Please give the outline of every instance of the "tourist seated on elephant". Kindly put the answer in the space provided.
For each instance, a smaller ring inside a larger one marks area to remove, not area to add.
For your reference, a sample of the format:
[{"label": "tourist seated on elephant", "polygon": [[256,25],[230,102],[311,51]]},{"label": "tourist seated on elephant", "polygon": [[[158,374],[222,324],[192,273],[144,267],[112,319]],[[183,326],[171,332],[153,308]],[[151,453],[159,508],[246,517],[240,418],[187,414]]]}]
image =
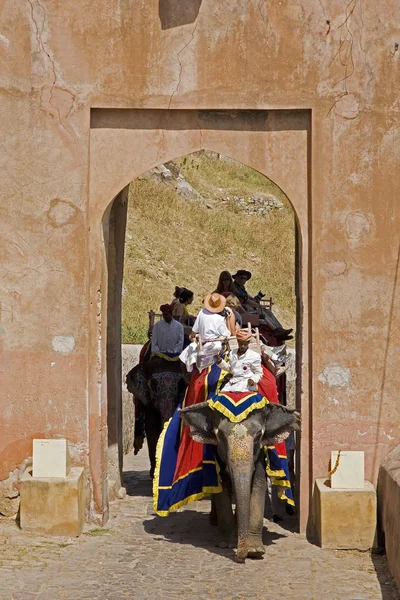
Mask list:
[{"label": "tourist seated on elephant", "polygon": [[264,307],[260,307],[260,300],[265,295],[260,292],[254,297],[249,295],[245,287],[246,283],[250,280],[252,276],[251,272],[243,269],[240,269],[232,276],[234,281],[234,293],[238,298],[243,308],[250,312],[258,312],[260,316],[260,322],[265,328],[270,336],[275,339],[278,343],[291,338],[290,334],[294,329],[284,329],[272,311]]},{"label": "tourist seated on elephant", "polygon": [[233,292],[238,298],[242,306],[246,309],[252,308],[257,309],[259,308],[259,303],[256,299],[249,295],[245,287],[246,283],[252,278],[251,272],[243,269],[239,269],[232,277],[233,281]]},{"label": "tourist seated on elephant", "polygon": [[238,347],[232,350],[227,361],[218,356],[217,363],[219,368],[231,374],[229,381],[222,386],[223,394],[235,392],[241,393],[250,391],[257,392],[257,385],[263,375],[260,355],[256,352],[250,349],[249,346],[252,336],[250,329],[241,329],[235,334],[238,342]]},{"label": "tourist seated on elephant", "polygon": [[235,293],[234,284],[232,276],[229,271],[222,271],[219,276],[218,284],[214,292],[222,295],[227,298],[229,296]]},{"label": "tourist seated on elephant", "polygon": [[[181,361],[185,364],[188,372],[191,372],[195,363],[197,367],[197,374],[193,374],[191,381],[192,388],[194,380],[198,378],[202,370],[207,367],[215,365],[217,355],[222,352],[223,344],[223,340],[235,334],[235,323],[234,316],[230,308],[226,308],[226,301],[225,297],[219,294],[213,293],[207,295],[204,301],[203,307],[197,317],[192,329],[190,337],[194,341],[184,351],[180,356]],[[202,348],[198,346],[197,340],[201,340]],[[214,374],[218,374],[218,369],[213,371]]]},{"label": "tourist seated on elephant", "polygon": [[179,301],[179,297],[181,293],[185,288],[181,286],[175,286],[175,289],[173,294],[173,298],[171,302],[171,306],[174,307],[175,304]]},{"label": "tourist seated on elephant", "polygon": [[178,320],[182,323],[186,325],[194,325],[195,317],[190,315],[188,308],[189,305],[192,304],[194,297],[194,293],[186,288],[182,288],[177,302],[173,304],[172,316]]},{"label": "tourist seated on elephant", "polygon": [[223,295],[216,293],[212,293],[205,297],[202,310],[200,311],[192,328],[192,333],[191,337],[195,338],[197,334],[203,341],[212,340],[223,337],[228,337],[235,334],[236,329],[231,309],[226,310],[226,299]]},{"label": "tourist seated on elephant", "polygon": [[241,329],[243,324],[241,314],[239,313],[240,305],[241,307],[239,300],[235,295],[231,294],[227,296],[226,303],[226,307],[230,308],[234,314],[235,320],[236,329]]},{"label": "tourist seated on elephant", "polygon": [[160,305],[160,311],[163,317],[161,320],[154,324],[151,342],[151,355],[163,355],[167,357],[178,357],[181,352],[182,352],[184,340],[184,329],[181,323],[173,319],[172,314],[172,307],[168,304]]}]

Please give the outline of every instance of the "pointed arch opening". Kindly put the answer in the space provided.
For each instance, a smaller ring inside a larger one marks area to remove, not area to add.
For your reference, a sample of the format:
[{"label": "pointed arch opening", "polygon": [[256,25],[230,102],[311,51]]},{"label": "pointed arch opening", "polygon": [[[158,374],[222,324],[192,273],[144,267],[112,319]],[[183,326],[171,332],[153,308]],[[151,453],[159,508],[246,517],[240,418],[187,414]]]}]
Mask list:
[{"label": "pointed arch opening", "polygon": [[[302,442],[297,454],[297,475],[301,477],[299,488],[300,512],[300,529],[304,531],[308,519],[310,492],[309,411],[310,400],[309,389],[308,351],[309,341],[308,287],[309,251],[308,237],[309,207],[309,174],[308,167],[309,145],[309,119],[293,129],[283,126],[280,120],[275,128],[264,119],[264,127],[246,126],[240,129],[233,114],[234,128],[215,131],[211,128],[206,132],[198,125],[191,130],[175,129],[172,122],[160,130],[145,129],[144,136],[148,140],[139,147],[135,144],[132,156],[121,155],[121,164],[106,167],[107,157],[118,149],[126,151],[138,132],[134,129],[100,127],[94,130],[91,148],[91,233],[90,265],[92,278],[90,295],[97,300],[91,324],[91,335],[93,354],[93,376],[89,382],[89,399],[91,450],[90,456],[93,498],[91,515],[104,522],[108,517],[108,500],[121,494],[123,452],[124,448],[121,385],[122,373],[121,332],[120,325],[122,321],[123,263],[126,219],[128,214],[129,182],[160,165],[184,161],[183,156],[190,156],[195,152],[205,155],[212,153],[229,163],[234,161],[269,181],[276,191],[285,198],[285,206],[292,207],[294,230],[293,279],[296,331],[296,402],[303,412]],[[297,146],[296,168],[285,171],[286,156],[285,149],[293,153],[293,146]],[[230,263],[230,269],[248,267],[248,257]],[[276,175],[277,184],[268,179],[269,170]],[[111,192],[119,180],[120,193]],[[293,194],[285,193],[285,181],[292,182],[287,186]],[[147,263],[141,277],[146,278],[146,270],[153,266]],[[218,211],[221,207],[206,208],[206,212]],[[261,137],[271,138],[262,142],[263,149],[260,154]],[[165,290],[168,297],[173,290],[173,286]],[[108,139],[109,143],[105,152],[104,139]],[[107,202],[110,192],[115,199]],[[278,133],[280,152],[277,151]],[[154,143],[150,149],[150,137]]]}]

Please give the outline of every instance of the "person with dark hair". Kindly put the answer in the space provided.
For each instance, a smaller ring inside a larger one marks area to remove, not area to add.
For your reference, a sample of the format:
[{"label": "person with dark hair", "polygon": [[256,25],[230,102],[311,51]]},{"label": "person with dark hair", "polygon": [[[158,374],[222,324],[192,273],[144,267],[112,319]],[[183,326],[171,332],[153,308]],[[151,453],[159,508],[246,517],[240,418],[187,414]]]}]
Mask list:
[{"label": "person with dark hair", "polygon": [[180,286],[175,286],[175,290],[173,294],[173,300],[172,300],[171,305],[172,307],[176,306],[174,305],[179,302],[179,297],[181,293],[185,288]]},{"label": "person with dark hair", "polygon": [[233,287],[235,291],[234,293],[239,299],[243,307],[250,312],[255,310],[259,313],[261,322],[262,320],[272,336],[277,340],[281,342],[285,340],[292,339],[291,333],[294,329],[284,329],[272,311],[263,307],[260,307],[260,299],[263,295],[260,291],[255,298],[250,296],[245,288],[247,281],[251,279],[251,272],[240,268],[232,277],[234,281]]},{"label": "person with dark hair", "polygon": [[163,319],[154,324],[152,333],[151,346],[151,351],[152,355],[157,354],[163,354],[169,356],[177,356],[182,352],[184,340],[184,329],[182,325],[172,318],[172,307],[168,304],[160,305],[160,311],[163,315]]},{"label": "person with dark hair", "polygon": [[214,293],[218,293],[226,297],[230,295],[235,295],[234,282],[231,273],[228,271],[222,271],[219,276],[217,287]]},{"label": "person with dark hair", "polygon": [[181,291],[178,300],[173,307],[172,316],[179,319],[182,317],[191,317],[188,309],[188,305],[192,304],[194,297],[194,293],[186,288],[181,288]]},{"label": "person with dark hair", "polygon": [[259,308],[259,303],[256,299],[249,295],[245,287],[247,281],[251,279],[252,275],[251,272],[243,269],[239,269],[232,277],[233,283],[233,293],[238,297],[240,302],[244,308]]}]

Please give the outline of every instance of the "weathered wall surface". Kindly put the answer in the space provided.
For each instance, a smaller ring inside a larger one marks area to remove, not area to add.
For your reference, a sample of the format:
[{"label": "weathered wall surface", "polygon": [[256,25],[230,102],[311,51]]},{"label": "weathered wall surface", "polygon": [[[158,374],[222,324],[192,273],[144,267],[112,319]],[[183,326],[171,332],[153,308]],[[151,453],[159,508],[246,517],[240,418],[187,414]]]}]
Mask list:
[{"label": "weathered wall surface", "polygon": [[[126,156],[114,155],[95,173],[89,173],[90,141],[90,108],[311,109],[308,223],[310,291],[311,384],[312,477],[325,475],[330,448],[350,448],[366,450],[367,477],[375,480],[380,460],[399,439],[400,409],[396,399],[399,370],[399,269],[400,204],[397,199],[400,178],[399,75],[400,8],[396,0],[382,0],[378,7],[360,0],[294,0],[189,1],[169,0],[84,0],[66,3],[59,0],[4,0],[1,7],[1,36],[0,108],[2,176],[0,180],[1,297],[0,328],[1,367],[0,480],[4,480],[31,451],[32,437],[68,436],[75,464],[89,465],[89,438],[96,431],[90,446],[94,512],[107,513],[106,493],[100,473],[107,454],[106,381],[100,365],[95,379],[89,366],[99,362],[98,345],[102,344],[102,304],[104,287],[89,291],[89,277],[100,268],[89,239],[89,211],[104,212],[103,199],[89,196],[88,180],[109,181],[110,201],[130,179],[115,187],[120,163]],[[243,148],[232,146],[232,157],[265,168],[262,142],[252,146],[251,131]],[[282,188],[290,184],[292,157],[287,153],[273,170],[281,173]],[[159,123],[157,157],[171,159],[163,132],[168,129],[168,119]],[[135,137],[127,136],[125,155],[149,150],[135,147]],[[228,147],[220,133],[211,150]],[[203,146],[201,135],[192,150]]]},{"label": "weathered wall surface", "polygon": [[139,362],[139,356],[142,346],[140,345],[128,344],[122,344],[122,403],[123,443],[123,455],[128,454],[133,448],[134,435],[135,415],[134,399],[132,394],[127,389],[125,381],[127,373]]},{"label": "weathered wall surface", "polygon": [[397,446],[385,459],[380,468],[378,482],[378,504],[379,524],[384,535],[386,553],[391,574],[395,579],[398,587],[400,588],[400,446]]}]

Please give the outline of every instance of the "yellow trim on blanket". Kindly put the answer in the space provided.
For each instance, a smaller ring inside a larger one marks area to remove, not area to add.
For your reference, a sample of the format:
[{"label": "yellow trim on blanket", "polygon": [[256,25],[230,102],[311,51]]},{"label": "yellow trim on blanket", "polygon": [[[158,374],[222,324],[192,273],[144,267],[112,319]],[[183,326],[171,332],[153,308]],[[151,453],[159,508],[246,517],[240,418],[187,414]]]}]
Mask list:
[{"label": "yellow trim on blanket", "polygon": [[[252,396],[257,393],[253,391],[248,393],[248,394],[239,401],[238,402],[234,402],[232,398],[229,394],[230,393],[224,393],[223,391],[218,394],[218,395],[227,398],[228,401],[236,406],[239,406],[247,400]],[[266,403],[270,403],[264,395],[263,399],[265,399]],[[231,392],[234,393],[236,392]]]},{"label": "yellow trim on blanket", "polygon": [[271,478],[279,478],[286,477],[286,474],[284,470],[272,470],[268,467],[266,467],[266,474]]},{"label": "yellow trim on blanket", "polygon": [[172,416],[164,425],[161,433],[158,440],[156,450],[156,462],[153,480],[153,508],[157,513],[158,499],[158,486],[159,482],[160,470],[161,457],[164,440],[167,428],[172,419]]},{"label": "yellow trim on blanket", "polygon": [[179,355],[175,357],[171,357],[161,352],[156,352],[158,353],[151,354],[151,355],[150,359],[154,357],[158,357],[171,362],[175,362],[179,360]]},{"label": "yellow trim on blanket", "polygon": [[157,515],[163,517],[168,516],[171,512],[175,511],[189,503],[193,501],[200,500],[212,494],[222,492],[222,486],[220,483],[218,487],[207,487],[203,488],[202,492],[195,494],[184,499],[173,505],[166,511],[158,511],[154,509]]},{"label": "yellow trim on blanket", "polygon": [[229,372],[222,369],[221,368],[220,373],[216,387],[216,393],[218,394],[221,387],[223,381],[226,375],[230,373]]},{"label": "yellow trim on blanket", "polygon": [[208,367],[207,368],[207,372],[205,376],[204,392],[205,394],[203,402],[207,400],[208,392],[208,377],[210,373],[211,369],[211,366],[210,366]]},{"label": "yellow trim on blanket", "polygon": [[248,415],[256,409],[260,409],[267,405],[270,402],[264,397],[260,401],[251,405],[244,411],[239,415],[234,415],[228,408],[218,401],[211,400],[210,398],[207,402],[212,410],[216,410],[228,418],[230,422],[235,423],[239,423],[246,419]]},{"label": "yellow trim on blanket", "polygon": [[276,486],[278,487],[287,488],[291,488],[291,486],[290,482],[286,479],[281,479],[277,478],[273,477],[275,478],[271,478],[271,484]]},{"label": "yellow trim on blanket", "polygon": [[[218,493],[222,492],[222,485],[220,479],[219,472],[220,470],[217,461],[207,460],[202,461],[205,464],[216,464],[218,480],[218,486],[212,486],[203,488],[201,492],[192,495],[173,505],[166,511],[161,511],[157,510],[158,502],[158,489],[171,489],[172,486],[165,486],[159,487],[160,465],[164,440],[167,428],[172,419],[172,416],[164,425],[157,444],[156,453],[156,463],[153,482],[153,509],[157,515],[164,517],[168,516],[172,512],[193,501],[200,500],[207,496],[214,493]],[[203,467],[199,467],[180,477],[177,481],[184,478],[190,473],[200,470]]]},{"label": "yellow trim on blanket", "polygon": [[282,491],[278,491],[278,496],[280,500],[282,500],[286,501],[289,505],[294,506],[295,506],[295,504],[294,500],[291,499],[286,496],[286,494],[285,490],[280,490]]},{"label": "yellow trim on blanket", "polygon": [[[175,480],[174,479],[173,485],[170,486],[158,486],[158,489],[166,490],[167,489],[172,489],[173,486],[174,485],[179,481],[185,478],[189,475],[195,472],[200,471],[202,470],[202,466],[196,468],[189,471]],[[206,464],[213,464],[217,465],[217,463],[214,459],[214,461],[210,460],[203,460],[201,465]]]},{"label": "yellow trim on blanket", "polygon": [[[268,453],[268,449],[275,449],[275,446],[264,446],[264,453],[266,462],[266,466],[265,470],[267,475],[271,478],[271,482],[273,478],[287,478],[287,476],[284,470],[283,469],[279,470],[275,470],[271,469],[271,464],[270,459]],[[282,456],[279,457],[282,458],[286,458],[288,457]]]}]

